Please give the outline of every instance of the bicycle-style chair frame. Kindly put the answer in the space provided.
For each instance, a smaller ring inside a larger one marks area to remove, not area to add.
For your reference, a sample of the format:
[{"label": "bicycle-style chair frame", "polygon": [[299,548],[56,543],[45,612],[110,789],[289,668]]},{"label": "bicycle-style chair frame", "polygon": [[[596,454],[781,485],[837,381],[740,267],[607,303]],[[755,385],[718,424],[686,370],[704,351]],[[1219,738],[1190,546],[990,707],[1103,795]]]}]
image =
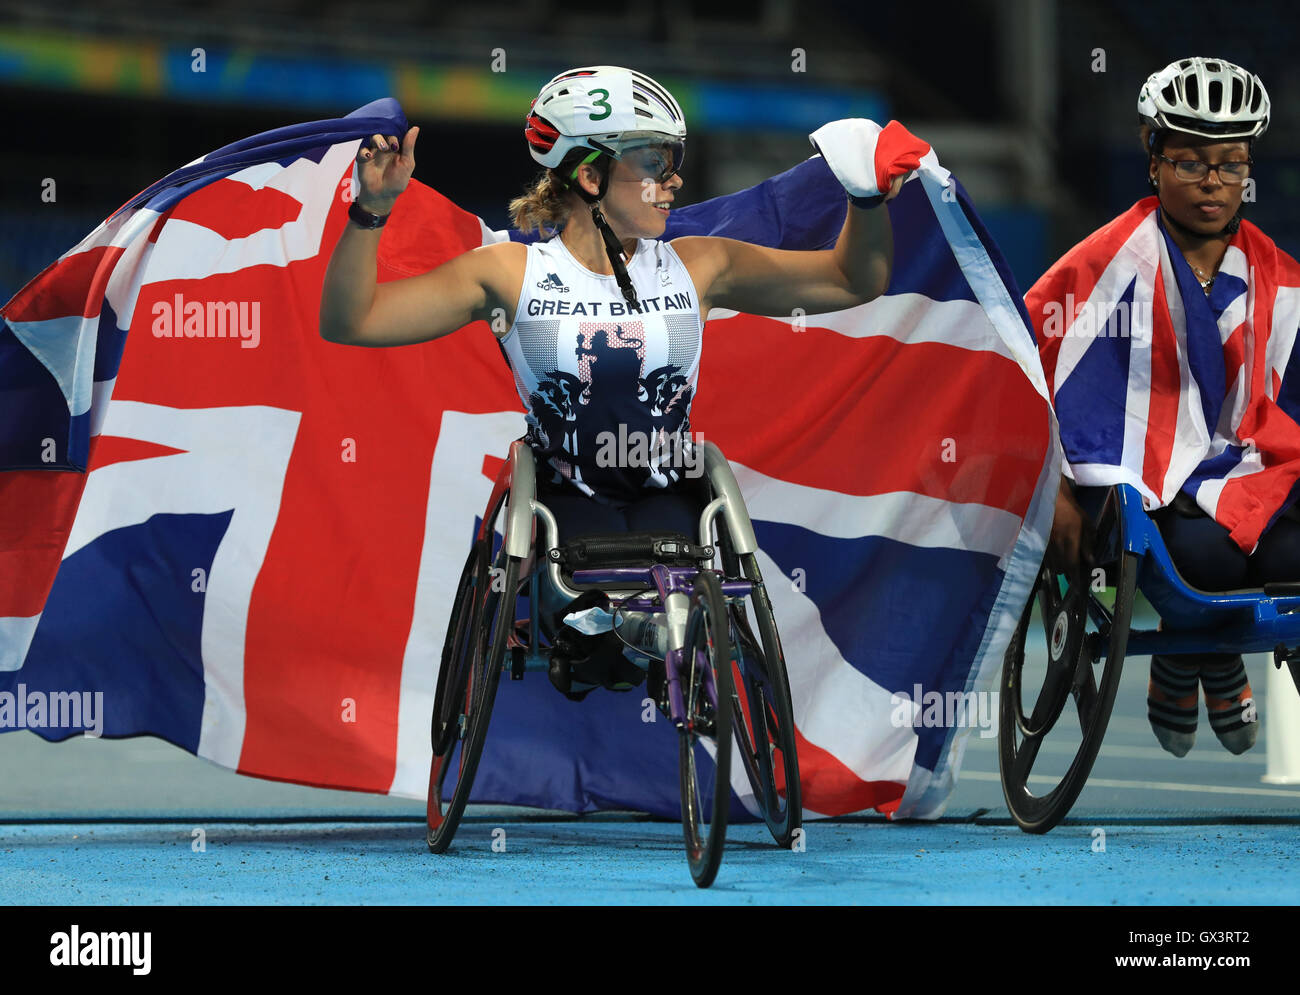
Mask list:
[{"label": "bicycle-style chair frame", "polygon": [[[647,688],[656,690],[656,705],[678,731],[683,830],[692,877],[700,887],[711,885],[721,861],[731,792],[732,740],[762,816],[778,846],[790,847],[802,822],[792,703],[781,643],[757,560],[757,539],[731,468],[716,445],[702,442],[703,465],[712,498],[701,513],[698,545],[673,532],[582,536],[580,550],[564,545],[553,514],[537,496],[534,456],[523,440],[514,442],[498,476],[456,590],[438,674],[431,730],[433,753],[427,811],[429,848],[441,854],[450,846],[470,796],[503,668],[515,679],[550,667],[549,651],[539,616],[541,572],[570,600],[594,590],[604,595],[617,626],[623,611],[661,613],[666,617],[668,649],[663,660],[651,660]],[[527,597],[528,616],[519,618],[520,597]],[[745,602],[753,608],[758,633],[750,624]]]}]

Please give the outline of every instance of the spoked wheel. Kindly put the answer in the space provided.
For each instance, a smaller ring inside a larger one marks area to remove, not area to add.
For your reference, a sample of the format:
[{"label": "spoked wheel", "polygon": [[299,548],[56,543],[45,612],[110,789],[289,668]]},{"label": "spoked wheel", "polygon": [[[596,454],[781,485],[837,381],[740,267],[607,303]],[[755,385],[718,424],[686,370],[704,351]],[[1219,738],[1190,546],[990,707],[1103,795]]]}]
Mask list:
[{"label": "spoked wheel", "polygon": [[485,739],[505,655],[507,639],[515,619],[520,561],[507,555],[503,544],[496,556],[492,556],[493,522],[504,522],[505,494],[493,510],[483,542],[475,542],[460,579],[445,641],[437,682],[431,732],[433,752],[427,807],[427,842],[432,853],[444,853],[452,842],[470,793]]},{"label": "spoked wheel", "polygon": [[[1115,585],[1114,606],[1108,605],[1085,574],[1067,581],[1044,565],[1031,598],[1005,656],[1000,695],[999,754],[1002,787],[1010,812],[1024,831],[1045,834],[1067,814],[1085,784],[1103,740],[1113,706],[1127,645],[1136,586],[1138,558],[1124,549],[1123,518],[1115,489],[1110,489],[1097,520],[1093,562],[1104,567]],[[1073,698],[1076,716],[1062,717],[1069,699]],[[1041,633],[1045,640],[1045,648],[1034,637]]]},{"label": "spoked wheel", "polygon": [[[699,888],[708,887],[714,880],[722,857],[730,798],[730,770],[733,691],[732,686],[732,653],[727,624],[727,607],[717,575],[705,569],[698,576],[692,593],[683,649],[682,687],[686,722],[680,738],[680,771],[683,829],[691,874]],[[713,756],[710,760],[706,743],[713,747]]]},{"label": "spoked wheel", "polygon": [[733,667],[735,738],[740,756],[762,816],[778,846],[789,848],[801,823],[801,797],[792,703],[783,653],[769,599],[753,553],[740,558],[745,577],[753,583],[752,603],[758,631],[753,632],[744,603],[731,605],[731,621],[737,653]]}]

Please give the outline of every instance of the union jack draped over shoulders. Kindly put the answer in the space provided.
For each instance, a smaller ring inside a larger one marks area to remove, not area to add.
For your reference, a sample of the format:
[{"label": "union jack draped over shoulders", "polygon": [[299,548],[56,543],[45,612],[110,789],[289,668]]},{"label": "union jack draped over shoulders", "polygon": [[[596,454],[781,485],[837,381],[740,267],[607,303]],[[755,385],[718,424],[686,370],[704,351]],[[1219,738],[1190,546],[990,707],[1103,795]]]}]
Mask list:
[{"label": "union jack draped over shoulders", "polygon": [[1163,225],[1156,197],[1148,197],[1087,238],[1059,260],[1026,294],[1026,305],[1038,333],[1044,370],[1052,388],[1065,456],[1075,479],[1083,485],[1129,484],[1140,490],[1149,509],[1169,504],[1181,489],[1226,529],[1243,552],[1252,553],[1265,529],[1300,496],[1300,360],[1295,349],[1300,316],[1300,266],[1248,220],[1232,238],[1208,296]]},{"label": "union jack draped over shoulders", "polygon": [[[155,735],[246,775],[423,798],[430,757],[428,722],[451,593],[501,458],[525,425],[510,375],[486,326],[400,349],[356,349],[322,341],[317,329],[323,271],[344,224],[357,142],[374,133],[404,134],[407,122],[395,100],[379,100],[345,117],[267,132],[207,155],[142,192],[31,282],[0,315],[0,690],[103,690],[105,736]],[[789,662],[808,815],[868,810],[934,818],[944,809],[970,729],[923,723],[916,693],[988,691],[1042,558],[1059,464],[1045,384],[1016,286],[964,193],[934,165],[891,204],[897,263],[888,295],[854,310],[790,320],[715,313],[707,328],[694,425],[730,457],[750,505]],[[616,806],[676,817],[679,804],[673,731],[643,720],[637,695],[599,694],[576,706],[539,679],[502,684],[474,798],[579,811]],[[833,246],[845,218],[844,192],[817,157],[753,188],[677,211],[667,236],[714,233],[799,250]],[[398,202],[380,243],[380,280],[420,273],[470,248],[506,237],[415,180]],[[749,801],[739,773],[737,816]]]}]

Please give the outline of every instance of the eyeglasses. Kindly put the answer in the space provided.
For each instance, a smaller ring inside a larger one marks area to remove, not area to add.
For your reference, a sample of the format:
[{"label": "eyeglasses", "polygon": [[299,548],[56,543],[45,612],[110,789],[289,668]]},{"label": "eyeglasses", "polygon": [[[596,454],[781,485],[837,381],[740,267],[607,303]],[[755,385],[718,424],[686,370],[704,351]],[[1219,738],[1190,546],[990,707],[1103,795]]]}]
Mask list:
[{"label": "eyeglasses", "polygon": [[1203,180],[1211,169],[1215,170],[1221,183],[1225,185],[1240,185],[1249,176],[1251,161],[1235,161],[1211,164],[1198,160],[1174,160],[1157,153],[1157,157],[1173,166],[1176,177],[1180,180],[1191,182]]}]

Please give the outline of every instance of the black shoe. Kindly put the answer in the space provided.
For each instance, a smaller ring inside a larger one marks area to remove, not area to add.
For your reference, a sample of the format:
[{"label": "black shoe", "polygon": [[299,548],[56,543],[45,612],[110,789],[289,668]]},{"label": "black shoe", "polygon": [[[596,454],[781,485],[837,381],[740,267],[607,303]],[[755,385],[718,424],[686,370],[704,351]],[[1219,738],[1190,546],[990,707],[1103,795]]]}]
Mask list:
[{"label": "black shoe", "polygon": [[562,628],[557,634],[552,647],[549,674],[553,685],[572,700],[580,700],[597,686],[616,691],[629,691],[645,681],[645,673],[624,656],[622,642],[616,633],[609,632],[593,635]]},{"label": "black shoe", "polygon": [[555,613],[542,619],[542,630],[551,645],[548,675],[554,687],[572,701],[581,701],[599,684],[576,679],[573,668],[575,662],[590,656],[597,638],[580,632],[572,627],[564,624],[564,618],[570,613],[592,607],[608,607],[608,597],[601,591],[587,591]]},{"label": "black shoe", "polygon": [[666,717],[671,717],[670,707],[664,661],[651,660],[646,676],[646,693],[656,704],[661,713]]},{"label": "black shoe", "polygon": [[561,627],[552,642],[548,672],[548,676],[554,687],[572,701],[582,701],[594,688],[590,686],[575,690],[573,676],[573,658],[584,654],[585,650],[579,646],[577,638],[583,635],[573,630]]}]

